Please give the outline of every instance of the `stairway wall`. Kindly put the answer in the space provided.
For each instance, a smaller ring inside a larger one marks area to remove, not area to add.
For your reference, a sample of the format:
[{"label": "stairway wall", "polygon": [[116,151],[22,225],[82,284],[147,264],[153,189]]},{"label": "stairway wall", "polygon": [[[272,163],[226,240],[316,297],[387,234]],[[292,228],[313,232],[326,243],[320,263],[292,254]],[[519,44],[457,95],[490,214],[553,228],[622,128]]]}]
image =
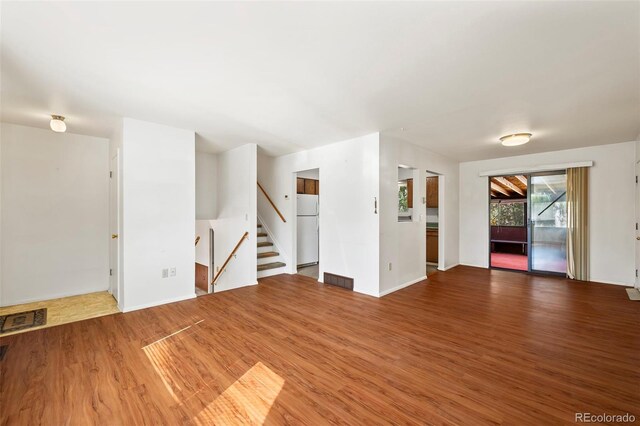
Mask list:
[{"label": "stairway wall", "polygon": [[217,218],[211,221],[214,232],[214,267],[213,276],[229,255],[245,231],[249,232],[249,239],[244,241],[236,255],[230,262],[226,269],[217,281],[214,290],[216,292],[257,284],[257,249],[256,245],[257,207],[256,203],[257,193],[257,146],[253,144],[249,144],[224,152],[218,155],[217,164]]},{"label": "stairway wall", "polygon": [[375,296],[379,295],[379,221],[374,209],[374,199],[379,197],[379,133],[369,135],[324,146],[314,149],[278,157],[258,156],[258,179],[283,213],[287,222],[283,223],[262,194],[258,194],[258,213],[280,244],[284,257],[292,261],[286,265],[289,273],[296,273],[296,189],[295,172],[319,168],[321,185],[320,198],[320,280],[324,271],[355,278],[354,291]]}]

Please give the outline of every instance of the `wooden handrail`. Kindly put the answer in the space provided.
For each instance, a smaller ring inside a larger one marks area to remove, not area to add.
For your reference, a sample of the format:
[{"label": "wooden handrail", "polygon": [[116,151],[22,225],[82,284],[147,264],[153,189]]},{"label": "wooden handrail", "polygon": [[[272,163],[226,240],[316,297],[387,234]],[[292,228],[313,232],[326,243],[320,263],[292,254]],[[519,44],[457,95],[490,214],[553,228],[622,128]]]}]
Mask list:
[{"label": "wooden handrail", "polygon": [[260,189],[263,193],[273,208],[281,219],[282,221],[286,223],[286,221],[284,217],[277,207],[275,205],[271,198],[269,196],[259,182],[257,182],[257,184]]},{"label": "wooden handrail", "polygon": [[213,284],[214,286],[216,281],[225,269],[228,263],[238,250],[241,245],[245,239],[247,239],[249,235],[249,233],[247,230],[238,242],[233,250],[229,255],[211,282],[212,286]]}]

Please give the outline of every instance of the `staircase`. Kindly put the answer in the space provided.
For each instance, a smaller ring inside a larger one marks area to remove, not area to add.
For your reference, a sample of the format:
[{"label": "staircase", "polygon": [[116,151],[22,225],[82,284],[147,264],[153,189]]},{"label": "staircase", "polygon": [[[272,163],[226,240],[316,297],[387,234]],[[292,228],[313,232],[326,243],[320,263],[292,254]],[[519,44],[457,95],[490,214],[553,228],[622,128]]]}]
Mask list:
[{"label": "staircase", "polygon": [[281,260],[283,260],[272,241],[268,234],[261,224],[257,224],[257,277],[262,278],[283,273],[285,273],[286,264]]}]

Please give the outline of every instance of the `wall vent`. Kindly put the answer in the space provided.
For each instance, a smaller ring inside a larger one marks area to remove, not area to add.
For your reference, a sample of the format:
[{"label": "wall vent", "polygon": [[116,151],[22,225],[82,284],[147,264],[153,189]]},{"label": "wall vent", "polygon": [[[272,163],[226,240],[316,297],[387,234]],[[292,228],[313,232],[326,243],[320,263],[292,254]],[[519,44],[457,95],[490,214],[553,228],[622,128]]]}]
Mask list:
[{"label": "wall vent", "polygon": [[352,278],[342,276],[330,273],[324,272],[324,284],[334,285],[343,288],[353,291],[354,285],[354,279]]}]

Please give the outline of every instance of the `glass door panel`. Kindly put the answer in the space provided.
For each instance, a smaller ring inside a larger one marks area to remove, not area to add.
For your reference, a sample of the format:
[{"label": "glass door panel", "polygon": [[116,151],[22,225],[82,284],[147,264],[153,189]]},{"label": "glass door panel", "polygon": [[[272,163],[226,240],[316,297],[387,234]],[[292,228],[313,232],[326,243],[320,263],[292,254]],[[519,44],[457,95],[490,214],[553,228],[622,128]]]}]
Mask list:
[{"label": "glass door panel", "polygon": [[566,188],[566,172],[558,172],[534,174],[530,175],[529,199],[530,213],[530,246],[529,269],[533,271],[566,274],[566,243],[567,221]]}]

